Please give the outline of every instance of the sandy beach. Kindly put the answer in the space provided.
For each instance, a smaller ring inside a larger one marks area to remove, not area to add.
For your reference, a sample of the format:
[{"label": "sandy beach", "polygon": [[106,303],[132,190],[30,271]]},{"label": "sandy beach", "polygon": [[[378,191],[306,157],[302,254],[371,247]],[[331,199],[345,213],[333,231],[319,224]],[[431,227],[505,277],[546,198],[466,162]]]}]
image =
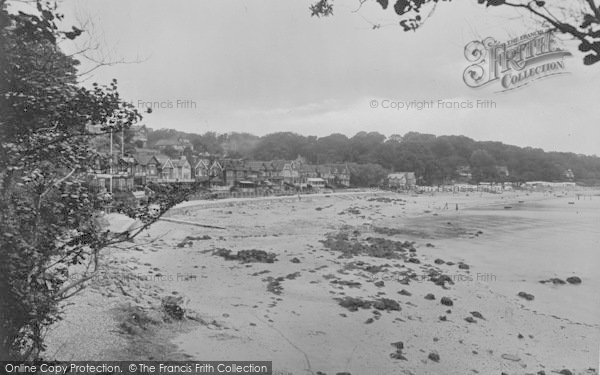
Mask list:
[{"label": "sandy beach", "polygon": [[[261,360],[273,361],[274,374],[546,374],[567,370],[574,374],[597,374],[600,336],[600,302],[597,291],[600,281],[596,268],[600,263],[600,196],[589,194],[579,200],[574,193],[562,194],[513,192],[504,194],[470,193],[403,194],[370,191],[295,197],[186,202],[125,248],[108,250],[106,259],[111,265],[108,278],[93,282],[66,311],[66,318],[49,333],[47,353],[59,359],[132,359],[126,356],[139,355],[134,359]],[[198,324],[170,323],[146,336],[156,344],[151,354],[145,353],[136,337],[145,337],[147,330],[123,329],[123,305],[149,311],[168,295],[182,297],[185,310],[196,314]]]}]

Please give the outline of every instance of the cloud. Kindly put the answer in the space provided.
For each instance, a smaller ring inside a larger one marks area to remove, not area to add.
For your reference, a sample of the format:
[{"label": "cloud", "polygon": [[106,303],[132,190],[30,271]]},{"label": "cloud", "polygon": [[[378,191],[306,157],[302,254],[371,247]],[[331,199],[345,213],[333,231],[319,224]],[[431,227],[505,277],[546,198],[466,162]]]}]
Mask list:
[{"label": "cloud", "polygon": [[[462,74],[468,64],[464,57],[464,46],[473,39],[490,36],[503,39],[526,30],[523,20],[513,20],[516,13],[499,9],[489,9],[472,2],[441,3],[422,29],[414,33],[403,33],[392,13],[382,13],[376,4],[370,4],[356,14],[348,4],[339,3],[335,16],[327,19],[310,18],[306,2],[270,0],[249,3],[228,0],[184,1],[133,0],[125,2],[107,2],[98,0],[72,1],[63,4],[96,18],[103,27],[103,38],[116,53],[126,57],[137,54],[152,56],[141,64],[119,65],[98,71],[93,80],[107,82],[114,77],[118,79],[123,96],[132,100],[192,100],[198,104],[193,110],[157,111],[144,119],[150,127],[170,127],[187,131],[244,131],[263,134],[280,130],[319,135],[338,132],[350,135],[362,130],[387,134],[420,131],[438,134],[463,134],[472,137],[551,149],[600,154],[600,145],[591,141],[600,135],[597,125],[599,115],[596,104],[600,75],[591,68],[582,66],[580,54],[566,62],[570,76],[545,79],[523,89],[500,94],[490,87],[475,90],[464,85]],[[499,105],[493,110],[459,110],[386,111],[369,108],[369,100],[384,99],[401,101],[449,99],[461,100],[494,100]],[[373,31],[372,23],[386,25]]]}]

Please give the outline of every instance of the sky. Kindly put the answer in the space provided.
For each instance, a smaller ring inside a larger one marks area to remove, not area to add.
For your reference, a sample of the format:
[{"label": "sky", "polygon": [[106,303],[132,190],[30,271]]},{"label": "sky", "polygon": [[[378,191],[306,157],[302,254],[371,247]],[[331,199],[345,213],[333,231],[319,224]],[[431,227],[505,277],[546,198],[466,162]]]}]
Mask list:
[{"label": "sky", "polygon": [[[77,45],[63,45],[67,51],[83,47],[90,39],[97,48],[86,53],[96,59],[126,62],[102,67],[83,76],[83,84],[105,83],[117,78],[122,97],[142,109],[150,104],[154,111],[144,117],[143,123],[152,128],[171,128],[188,132],[247,132],[260,135],[281,131],[320,136],[341,133],[351,136],[360,131],[377,131],[387,136],[414,131],[439,135],[462,134],[477,140],[492,140],[520,146],[538,147],[550,151],[564,151],[600,155],[600,92],[600,64],[585,68],[575,45],[565,40],[564,47],[575,55],[565,59],[565,74],[536,81],[519,89],[502,92],[497,84],[475,89],[467,86],[463,80],[463,72],[469,64],[464,55],[465,46],[472,41],[490,37],[504,41],[538,29],[539,25],[511,9],[487,8],[472,0],[439,3],[426,23],[417,32],[404,32],[390,8],[384,12],[375,1],[368,2],[357,12],[358,0],[335,0],[334,17],[312,18],[307,7],[315,0],[257,0],[253,1],[229,0],[65,0],[60,5],[69,22],[86,24],[86,36],[77,40]],[[454,102],[472,104],[475,108],[456,108]],[[425,101],[434,104],[417,110],[416,104]],[[486,108],[477,108],[477,100],[492,104]],[[91,65],[83,60],[82,71]],[[373,30],[373,23],[383,26]]]}]

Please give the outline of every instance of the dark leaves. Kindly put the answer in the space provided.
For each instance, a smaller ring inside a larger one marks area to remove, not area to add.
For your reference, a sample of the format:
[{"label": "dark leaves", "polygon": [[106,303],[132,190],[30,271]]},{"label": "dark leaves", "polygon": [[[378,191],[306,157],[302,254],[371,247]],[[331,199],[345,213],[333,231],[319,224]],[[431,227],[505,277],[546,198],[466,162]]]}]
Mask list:
[{"label": "dark leaves", "polygon": [[578,48],[581,52],[585,52],[590,51],[592,47],[590,43],[586,42],[582,42],[578,47]]},{"label": "dark leaves", "polygon": [[317,3],[310,5],[311,16],[321,17],[325,17],[333,15],[333,6],[331,2],[331,0],[319,0]]},{"label": "dark leaves", "polygon": [[408,20],[403,20],[399,23],[400,25],[403,29],[403,31],[416,31],[420,25],[419,24],[416,19],[406,19]]},{"label": "dark leaves", "polygon": [[413,10],[413,1],[407,0],[397,0],[397,1],[394,6],[395,13],[401,16],[412,10]]},{"label": "dark leaves", "polygon": [[592,54],[589,54],[584,57],[584,64],[587,65],[592,65],[600,61],[600,55],[596,53]]},{"label": "dark leaves", "polygon": [[[37,2],[37,11],[10,14],[0,5],[0,24],[2,28],[3,47],[0,55],[3,83],[0,88],[0,217],[0,282],[4,309],[0,326],[5,327],[0,344],[10,349],[9,357],[18,359],[23,352],[40,353],[44,347],[41,329],[59,319],[58,303],[63,296],[59,293],[69,267],[93,259],[93,254],[114,239],[101,232],[96,219],[98,198],[89,188],[88,174],[95,166],[100,156],[91,145],[87,125],[98,125],[105,130],[127,129],[141,117],[133,105],[122,101],[115,80],[106,85],[95,85],[91,88],[79,87],[76,78],[78,61],[64,54],[56,43],[62,38],[73,39],[82,34],[82,29],[72,26],[68,32],[59,32],[56,23],[63,19],[52,4]],[[159,200],[163,211],[187,195],[176,191],[169,191],[170,196]]]},{"label": "dark leaves", "polygon": [[583,23],[579,26],[582,28],[587,28],[593,24],[596,23],[596,24],[600,23],[598,19],[594,16],[590,14],[584,14],[583,19]]},{"label": "dark leaves", "polygon": [[384,10],[387,9],[388,5],[389,5],[389,1],[387,0],[376,0],[381,6]]},{"label": "dark leaves", "polygon": [[76,38],[80,35],[82,34],[83,30],[76,28],[78,27],[73,26],[72,29],[73,31],[68,32],[64,32],[65,37],[71,40],[75,39]]}]

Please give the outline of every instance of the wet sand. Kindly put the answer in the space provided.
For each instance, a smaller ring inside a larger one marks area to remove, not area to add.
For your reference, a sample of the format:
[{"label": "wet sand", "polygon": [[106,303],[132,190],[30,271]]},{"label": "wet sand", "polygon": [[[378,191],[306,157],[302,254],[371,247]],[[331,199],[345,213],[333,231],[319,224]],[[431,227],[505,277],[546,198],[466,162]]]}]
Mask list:
[{"label": "wet sand", "polygon": [[[285,374],[349,373],[354,374],[519,374],[568,370],[574,373],[594,373],[587,368],[597,368],[600,333],[600,301],[598,297],[600,254],[597,250],[600,240],[600,197],[578,201],[573,195],[558,197],[547,194],[454,194],[416,195],[370,192],[274,199],[189,202],[174,210],[168,218],[228,228],[224,230],[163,221],[153,226],[148,235],[138,239],[140,251],[116,252],[115,257],[134,258],[136,273],[149,276],[144,282],[166,294],[184,295],[186,308],[197,312],[210,325],[201,325],[171,338],[178,351],[198,360],[273,360],[274,373]],[[322,241],[342,233],[352,243],[367,243],[373,239],[414,242],[399,257],[379,258],[363,254],[341,259],[342,252],[326,247]],[[269,251],[277,256],[275,263],[245,263],[213,255],[216,249]],[[398,302],[400,310],[372,307],[351,311],[338,303],[346,296],[373,302],[384,298]],[[580,285],[539,283],[552,278],[566,279],[571,276],[581,277]],[[454,284],[437,285],[429,279],[432,273],[450,276]],[[536,297],[531,302],[516,295],[523,291]],[[452,299],[453,306],[442,305],[441,297]],[[402,351],[391,344],[401,341]],[[112,296],[116,303],[123,296]]]}]

